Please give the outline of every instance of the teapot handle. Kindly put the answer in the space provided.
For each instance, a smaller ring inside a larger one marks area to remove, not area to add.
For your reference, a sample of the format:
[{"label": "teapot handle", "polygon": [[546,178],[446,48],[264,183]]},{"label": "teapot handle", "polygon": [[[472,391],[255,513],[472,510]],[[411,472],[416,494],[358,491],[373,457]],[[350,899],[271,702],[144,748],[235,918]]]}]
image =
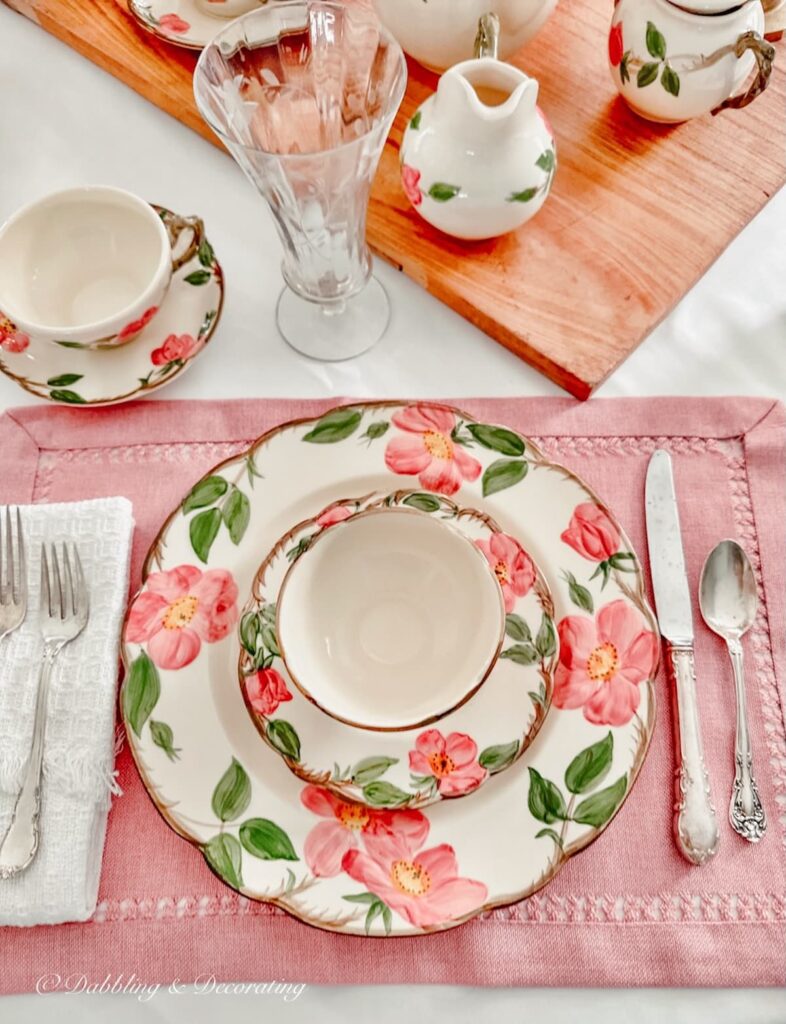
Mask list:
[{"label": "teapot handle", "polygon": [[488,58],[497,59],[499,42],[500,28],[499,17],[492,11],[481,16],[478,23],[478,29],[474,45],[474,58]]},{"label": "teapot handle", "polygon": [[769,82],[775,55],[774,47],[754,31],[747,31],[739,36],[732,49],[736,57],[741,58],[748,50],[752,51],[756,60],[757,68],[755,76],[746,92],[731,97],[727,99],[711,112],[714,116],[722,110],[729,108],[742,108],[751,102],[761,93],[765,90]]}]

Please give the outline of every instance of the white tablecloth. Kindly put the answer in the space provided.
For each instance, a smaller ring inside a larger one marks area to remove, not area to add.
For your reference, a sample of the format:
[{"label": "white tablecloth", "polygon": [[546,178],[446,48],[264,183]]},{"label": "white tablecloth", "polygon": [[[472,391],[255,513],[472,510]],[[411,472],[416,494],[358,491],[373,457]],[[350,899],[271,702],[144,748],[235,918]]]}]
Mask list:
[{"label": "white tablecloth", "polygon": [[[319,364],[299,357],[279,339],[274,324],[274,304],[280,288],[280,246],[263,203],[228,157],[21,17],[0,6],[0,221],[23,203],[56,188],[89,183],[115,184],[182,213],[202,215],[227,279],[227,301],[217,336],[203,358],[163,393],[168,397],[504,395],[561,394],[553,385],[394,270],[379,262],[376,271],[390,293],[394,313],[388,334],[372,352],[345,364]],[[63,1022],[133,1021],[212,1022],[219,1015],[243,1021],[418,1021],[437,1017],[450,1022],[519,1020],[547,1013],[552,1024],[564,1021],[711,1024],[782,1024],[786,1019],[784,992],[594,992],[442,988],[368,989],[308,989],[290,1004],[270,996],[171,995],[161,992],[144,1003],[131,996],[61,995],[9,997],[0,1002],[0,1019],[20,1024],[54,1018]],[[600,395],[695,394],[754,394],[786,396],[786,190],[776,196],[662,324],[600,390]],[[0,376],[0,410],[34,400]]]}]

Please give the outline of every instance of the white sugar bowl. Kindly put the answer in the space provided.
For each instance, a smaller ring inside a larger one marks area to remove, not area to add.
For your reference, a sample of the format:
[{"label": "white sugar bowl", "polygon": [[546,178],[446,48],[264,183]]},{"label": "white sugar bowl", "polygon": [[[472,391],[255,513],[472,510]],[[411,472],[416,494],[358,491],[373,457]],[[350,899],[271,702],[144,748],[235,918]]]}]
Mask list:
[{"label": "white sugar bowl", "polygon": [[[428,223],[454,237],[470,240],[490,238],[515,230],[538,212],[548,196],[556,168],[555,140],[545,117],[537,106],[538,82],[519,69],[489,56],[482,56],[451,67],[439,80],[437,91],[420,106],[405,131],[400,149],[402,186],[413,207]],[[481,52],[494,52],[498,24],[492,16],[482,19],[477,48]]]},{"label": "white sugar bowl", "polygon": [[[660,122],[679,122],[730,107],[738,108],[748,104],[767,87],[775,49],[763,39],[764,14],[760,0],[681,0],[678,4],[669,0],[618,0],[612,20],[609,38],[609,62],[613,79],[620,93],[635,112],[647,119]],[[742,91],[745,80],[755,72],[748,88]]]}]

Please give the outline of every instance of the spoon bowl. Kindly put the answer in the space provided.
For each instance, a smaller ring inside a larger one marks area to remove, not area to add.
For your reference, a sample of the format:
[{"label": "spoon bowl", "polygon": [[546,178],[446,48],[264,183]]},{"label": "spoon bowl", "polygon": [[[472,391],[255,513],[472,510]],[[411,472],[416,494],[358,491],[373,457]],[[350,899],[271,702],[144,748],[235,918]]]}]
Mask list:
[{"label": "spoon bowl", "polygon": [[732,540],[723,540],[715,547],[708,557],[702,572],[699,597],[701,613],[708,627],[725,639],[740,639],[751,627],[755,619],[758,601],[755,577],[748,556],[738,543]]}]

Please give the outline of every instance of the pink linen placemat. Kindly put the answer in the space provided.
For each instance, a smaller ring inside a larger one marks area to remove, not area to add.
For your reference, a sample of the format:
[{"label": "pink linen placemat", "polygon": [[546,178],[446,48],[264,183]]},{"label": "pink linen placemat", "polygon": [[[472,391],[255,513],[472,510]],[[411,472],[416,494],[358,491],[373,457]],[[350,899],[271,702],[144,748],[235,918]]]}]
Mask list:
[{"label": "pink linen placemat", "polygon": [[[750,554],[759,584],[760,614],[746,644],[746,684],[762,799],[770,821],[764,842],[751,847],[729,830],[725,816],[732,775],[734,719],[732,680],[722,644],[702,626],[694,606],[700,708],[708,764],[722,826],[722,845],[716,860],[698,869],[681,860],[671,839],[673,755],[669,689],[661,671],[657,681],[659,714],[651,749],[633,793],[608,831],[567,865],[550,885],[523,903],[496,910],[444,934],[386,941],[327,934],[299,923],[278,909],[249,901],[218,883],[197,852],[166,827],[146,795],[127,749],[118,756],[119,781],[125,792],[111,810],[98,908],[91,923],[0,931],[0,993],[30,991],[42,974],[85,975],[89,983],[132,973],[147,985],[212,975],[218,980],[360,983],[433,982],[484,985],[713,986],[782,985],[786,980],[786,832],[780,818],[786,806],[786,732],[784,720],[786,545],[786,416],[783,407],[766,399],[598,400],[582,405],[563,399],[463,400],[457,403],[484,421],[506,423],[536,440],[552,456],[582,475],[615,510],[648,569],[643,514],[644,477],[649,456],[659,446],[673,453],[691,590],[695,594],[703,558],[718,539],[735,536]],[[61,501],[120,494],[132,499],[137,527],[132,556],[132,588],[137,588],[143,556],[165,516],[199,476],[279,421],[319,413],[331,402],[249,400],[233,402],[146,402],[96,411],[33,407],[14,410],[0,418],[0,503]]]}]

